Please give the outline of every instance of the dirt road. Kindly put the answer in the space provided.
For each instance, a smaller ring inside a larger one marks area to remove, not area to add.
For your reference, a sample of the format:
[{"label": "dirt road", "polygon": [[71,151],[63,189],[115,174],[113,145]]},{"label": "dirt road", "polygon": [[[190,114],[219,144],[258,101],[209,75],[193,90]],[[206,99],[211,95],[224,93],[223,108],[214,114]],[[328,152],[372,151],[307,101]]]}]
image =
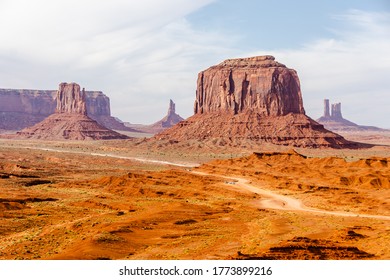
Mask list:
[{"label": "dirt road", "polygon": [[[348,212],[330,211],[313,208],[305,206],[300,200],[287,196],[278,194],[272,191],[265,189],[265,186],[253,186],[247,179],[236,177],[231,177],[196,171],[192,171],[192,173],[204,176],[214,176],[222,178],[229,181],[229,182],[233,187],[242,189],[264,196],[265,198],[259,201],[259,206],[265,209],[273,209],[289,211],[301,211],[319,214],[349,217],[356,217],[377,219],[384,220],[390,220],[390,216],[374,215],[354,213]],[[83,154],[102,157],[108,157],[132,160],[141,162],[192,168],[199,166],[199,164],[189,163],[182,163],[165,161],[126,156],[104,153],[98,153],[64,150],[48,148],[32,147],[19,147],[18,148],[34,149],[54,152],[67,153]]]},{"label": "dirt road", "polygon": [[231,185],[232,187],[246,190],[253,193],[258,194],[266,198],[264,198],[259,201],[259,207],[266,209],[273,209],[289,211],[301,211],[319,214],[339,216],[348,217],[356,217],[377,219],[384,220],[390,220],[390,216],[374,215],[363,214],[347,212],[330,211],[307,207],[298,199],[293,198],[288,196],[278,194],[272,191],[266,189],[262,186],[255,186],[250,183],[247,179],[237,177],[221,176],[223,175],[204,173],[206,172],[193,171],[194,174],[205,176],[214,176],[219,177],[225,179],[227,184]]},{"label": "dirt road", "polygon": [[191,163],[185,163],[173,162],[151,159],[140,158],[138,157],[124,156],[113,154],[105,153],[87,152],[68,150],[61,149],[57,149],[42,147],[34,147],[22,146],[18,146],[17,149],[23,148],[24,149],[40,150],[45,151],[63,153],[67,153],[80,154],[93,156],[106,157],[116,158],[121,159],[125,159],[142,162],[147,163],[176,166],[181,167],[189,167],[187,168],[195,167],[199,166],[199,164]]}]

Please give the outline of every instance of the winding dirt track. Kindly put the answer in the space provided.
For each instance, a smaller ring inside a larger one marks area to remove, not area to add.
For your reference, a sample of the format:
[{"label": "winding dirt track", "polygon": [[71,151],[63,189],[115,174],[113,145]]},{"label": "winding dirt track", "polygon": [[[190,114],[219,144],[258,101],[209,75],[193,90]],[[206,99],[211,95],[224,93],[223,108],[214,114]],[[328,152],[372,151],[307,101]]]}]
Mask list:
[{"label": "winding dirt track", "polygon": [[136,157],[124,156],[113,154],[104,153],[86,152],[77,151],[69,150],[65,150],[49,148],[32,147],[22,146],[17,146],[18,150],[20,148],[36,150],[49,151],[51,152],[66,153],[81,154],[94,156],[105,157],[109,157],[121,159],[125,159],[142,162],[147,163],[159,164],[164,165],[169,165],[181,167],[189,167],[187,168],[195,167],[199,166],[199,164],[189,163],[182,163],[165,161],[152,159],[148,159]]},{"label": "winding dirt track", "polygon": [[228,180],[228,184],[232,184],[235,188],[244,189],[253,193],[261,195],[267,197],[259,201],[259,206],[265,209],[272,209],[290,211],[300,211],[313,213],[318,214],[330,215],[348,217],[353,217],[368,218],[384,220],[390,220],[390,216],[374,215],[362,214],[347,212],[330,211],[307,207],[300,200],[287,196],[278,194],[269,190],[256,186],[251,185],[247,179],[235,177],[231,177],[207,173],[203,172],[193,171],[194,174],[205,176],[213,176],[222,178]]},{"label": "winding dirt track", "polygon": [[[330,215],[346,217],[353,217],[368,218],[384,220],[390,220],[390,216],[376,215],[363,214],[347,212],[330,211],[307,207],[300,200],[283,195],[278,194],[272,191],[264,189],[264,187],[255,186],[251,185],[247,179],[236,177],[232,177],[196,171],[192,171],[192,173],[204,176],[213,176],[229,180],[234,186],[262,196],[267,197],[259,202],[259,206],[265,209],[272,209],[290,211],[300,211],[318,214]],[[56,152],[65,153],[85,154],[87,155],[105,157],[109,157],[132,160],[141,162],[175,166],[182,167],[186,167],[190,168],[199,166],[199,164],[185,163],[181,163],[157,160],[111,154],[100,153],[82,152],[66,150],[61,150],[49,148],[29,147],[17,147],[20,148],[32,149]]]}]

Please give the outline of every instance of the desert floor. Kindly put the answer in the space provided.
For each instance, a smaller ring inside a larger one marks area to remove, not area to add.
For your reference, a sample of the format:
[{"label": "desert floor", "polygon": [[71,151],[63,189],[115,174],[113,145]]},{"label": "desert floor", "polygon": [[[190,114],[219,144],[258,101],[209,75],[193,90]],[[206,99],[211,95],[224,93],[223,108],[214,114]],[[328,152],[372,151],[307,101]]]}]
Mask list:
[{"label": "desert floor", "polygon": [[143,140],[58,142],[0,139],[0,259],[390,259],[390,136],[352,135],[353,140],[363,139],[379,146],[361,150],[303,149],[265,145],[262,149],[250,150],[220,149],[215,152],[203,148],[198,150],[150,146],[145,145]]}]

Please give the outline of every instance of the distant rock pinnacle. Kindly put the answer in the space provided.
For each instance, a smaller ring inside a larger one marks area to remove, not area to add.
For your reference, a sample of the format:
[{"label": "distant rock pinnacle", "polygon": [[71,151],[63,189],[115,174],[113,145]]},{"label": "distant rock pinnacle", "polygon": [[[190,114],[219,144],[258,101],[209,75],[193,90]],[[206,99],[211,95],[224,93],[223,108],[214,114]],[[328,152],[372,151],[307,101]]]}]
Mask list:
[{"label": "distant rock pinnacle", "polygon": [[325,128],[334,131],[339,132],[352,131],[356,132],[361,131],[385,131],[385,130],[377,127],[371,126],[365,126],[359,125],[344,118],[343,119],[341,108],[341,103],[337,103],[331,104],[331,111],[329,114],[329,99],[324,99],[324,112],[323,116],[316,120],[321,124],[324,125]]},{"label": "distant rock pinnacle", "polygon": [[169,107],[167,115],[169,115],[167,116],[171,115],[175,114],[175,103],[170,99]]},{"label": "distant rock pinnacle", "polygon": [[183,118],[177,114],[176,115],[175,108],[175,104],[170,98],[170,101],[167,116],[162,119],[161,121],[161,125],[163,128],[167,128],[171,127],[179,122],[183,120]]}]

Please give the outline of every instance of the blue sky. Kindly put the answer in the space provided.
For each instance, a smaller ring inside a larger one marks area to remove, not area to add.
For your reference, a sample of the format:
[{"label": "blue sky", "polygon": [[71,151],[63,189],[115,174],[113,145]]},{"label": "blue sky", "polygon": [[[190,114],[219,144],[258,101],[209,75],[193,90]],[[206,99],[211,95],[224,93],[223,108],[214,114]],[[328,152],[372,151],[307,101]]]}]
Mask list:
[{"label": "blue sky", "polygon": [[331,1],[296,0],[292,1],[266,1],[262,0],[254,1],[246,0],[240,1],[222,0],[213,3],[188,16],[187,19],[192,23],[194,28],[202,30],[206,32],[211,29],[227,35],[236,36],[240,37],[238,44],[242,43],[240,48],[244,49],[255,50],[259,48],[273,49],[292,48],[297,48],[301,47],[306,43],[321,37],[333,37],[332,29],[337,29],[341,23],[335,20],[335,16],[344,14],[352,9],[365,11],[378,12],[383,11],[389,7],[385,0],[381,1],[355,0]]},{"label": "blue sky", "polygon": [[101,90],[111,98],[112,115],[133,123],[152,123],[160,119],[167,111],[169,99],[175,100],[178,113],[185,117],[192,115],[195,94],[197,73],[228,58],[270,54],[275,56],[278,61],[298,71],[301,82],[305,108],[308,115],[315,119],[322,115],[322,99],[328,98],[333,102],[342,102],[343,116],[356,123],[390,128],[390,97],[390,0],[363,1],[359,0],[328,1],[286,0],[273,1],[227,0],[147,0],[139,1],[117,0],[110,1],[76,0],[0,0],[0,83],[1,88],[57,89],[59,82],[77,82],[88,90]]}]

